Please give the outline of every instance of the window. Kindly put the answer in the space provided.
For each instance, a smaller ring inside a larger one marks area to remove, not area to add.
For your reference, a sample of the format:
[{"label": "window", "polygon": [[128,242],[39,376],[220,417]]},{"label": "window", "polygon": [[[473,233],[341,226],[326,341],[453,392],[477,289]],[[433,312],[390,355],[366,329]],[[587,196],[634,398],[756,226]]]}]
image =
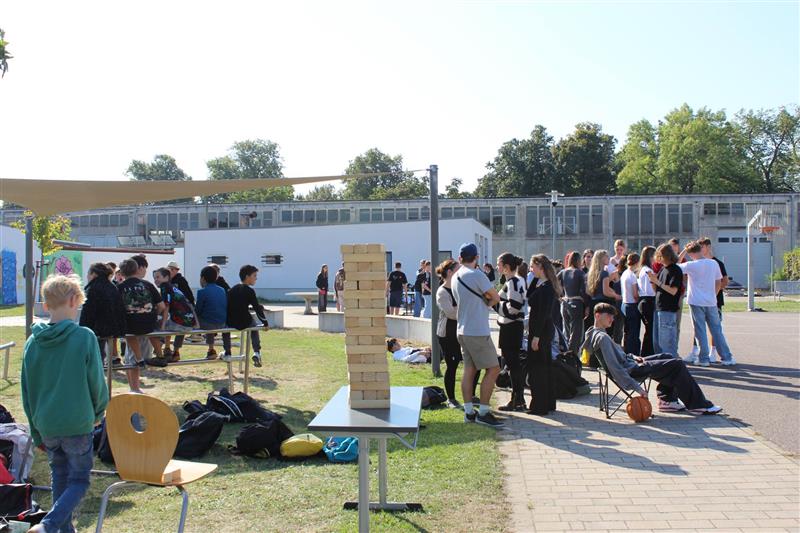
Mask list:
[{"label": "window", "polygon": [[672,234],[676,234],[680,232],[679,221],[679,205],[673,204],[668,205],[668,233]]},{"label": "window", "polygon": [[453,210],[453,218],[464,218],[466,215],[465,211],[465,207],[454,207]]},{"label": "window", "polygon": [[369,222],[370,220],[370,210],[368,209],[359,209],[359,222],[363,223],[365,222]]},{"label": "window", "polygon": [[329,223],[337,223],[339,220],[339,210],[337,209],[329,209],[327,212],[327,219]]},{"label": "window", "polygon": [[719,203],[717,206],[717,214],[721,216],[730,216],[731,212],[731,204],[729,203]]},{"label": "window", "polygon": [[282,255],[275,253],[267,253],[261,256],[262,264],[265,266],[278,266],[282,264],[283,260]]},{"label": "window", "polygon": [[641,211],[640,222],[640,230],[641,234],[645,235],[649,235],[653,234],[653,206],[649,204],[645,204],[640,206]]},{"label": "window", "polygon": [[189,216],[189,229],[198,229],[199,227],[199,213],[190,213]]},{"label": "window", "polygon": [[207,262],[216,264],[221,267],[228,264],[228,256],[222,255],[212,255],[207,258]]},{"label": "window", "polygon": [[576,234],[577,226],[577,206],[566,206],[564,210],[565,211],[564,230],[565,234],[572,235]]},{"label": "window", "polygon": [[157,216],[157,228],[160,230],[166,230],[167,228],[167,214],[165,213],[159,213]]},{"label": "window", "polygon": [[81,227],[80,221],[81,217],[72,217],[71,219],[71,223],[72,227]]},{"label": "window", "polygon": [[303,221],[303,210],[296,209],[292,211],[292,220],[293,224],[301,224]]},{"label": "window", "polygon": [[316,220],[318,224],[322,224],[327,223],[327,211],[324,209],[317,209],[316,212]]},{"label": "window", "polygon": [[129,225],[129,215],[127,214],[120,214],[119,217],[119,225],[124,227]]},{"label": "window", "polygon": [[537,218],[537,206],[526,206],[526,237],[534,237],[538,235]]},{"label": "window", "polygon": [[490,209],[489,207],[479,207],[479,221],[487,227],[490,227],[491,224]]},{"label": "window", "polygon": [[614,205],[613,210],[613,232],[614,236],[621,236],[626,235],[625,210],[625,205]]},{"label": "window", "polygon": [[351,216],[350,210],[348,209],[340,209],[339,216],[341,222],[344,223],[349,223],[351,219],[350,214]]},{"label": "window", "polygon": [[219,212],[218,214],[217,227],[220,228],[228,228],[228,212]]},{"label": "window", "polygon": [[478,208],[476,207],[467,207],[466,210],[466,216],[472,218],[476,220],[478,219]]},{"label": "window", "polygon": [[382,220],[382,209],[378,208],[375,208],[371,209],[371,221],[374,222],[381,222]]},{"label": "window", "polygon": [[731,206],[731,215],[735,217],[742,217],[745,215],[744,204],[742,203],[732,203]]},{"label": "window", "polygon": [[587,205],[582,205],[578,207],[578,232],[581,234],[590,234],[590,207]]},{"label": "window", "polygon": [[315,211],[313,210],[303,210],[303,223],[306,224],[313,224],[315,221]]},{"label": "window", "polygon": [[703,213],[705,216],[712,215],[716,215],[717,213],[717,205],[714,203],[705,203],[703,209]]},{"label": "window", "polygon": [[505,207],[505,233],[508,235],[512,235],[516,233],[516,207]]},{"label": "window", "polygon": [[603,227],[603,205],[594,205],[591,207],[592,225],[592,234],[602,234],[604,230]]},{"label": "window", "polygon": [[251,228],[260,228],[262,223],[262,220],[258,218],[252,218],[249,223]]},{"label": "window", "polygon": [[395,211],[395,220],[398,221],[406,221],[408,217],[407,208],[396,208]]},{"label": "window", "polygon": [[539,234],[545,234],[549,231],[545,222],[549,219],[550,213],[550,207],[540,206],[538,209],[538,218],[537,216],[538,230]]},{"label": "window", "polygon": [[732,243],[744,243],[744,237],[732,237],[731,240]]},{"label": "window", "polygon": [[453,208],[449,207],[442,207],[440,217],[443,219],[448,219],[453,218]]},{"label": "window", "polygon": [[719,237],[718,240],[719,243],[726,243],[730,242],[730,238],[728,237]]},{"label": "window", "polygon": [[271,211],[266,211],[262,212],[262,226],[265,227],[271,227],[273,224],[273,212]]},{"label": "window", "polygon": [[667,232],[666,204],[655,204],[654,207],[654,233],[659,234],[666,234]]},{"label": "window", "polygon": [[168,216],[168,229],[174,233],[172,234],[177,234],[178,229],[178,213],[169,213]]},{"label": "window", "polygon": [[188,213],[180,213],[179,216],[179,230],[184,230],[188,229]]},{"label": "window", "polygon": [[102,227],[108,227],[109,225],[109,216],[108,214],[104,214],[99,216],[99,226]]},{"label": "window", "polygon": [[627,205],[627,232],[634,235],[640,233],[639,206],[638,204]]},{"label": "window", "polygon": [[99,215],[90,215],[89,218],[89,226],[94,227],[98,227],[99,225]]},{"label": "window", "polygon": [[425,220],[429,220],[430,218],[430,208],[427,206],[421,208],[421,219]]},{"label": "window", "polygon": [[693,233],[693,208],[692,204],[681,204],[682,231],[685,233]]},{"label": "window", "polygon": [[292,221],[292,212],[289,210],[285,210],[281,211],[281,223],[284,224],[290,224]]},{"label": "window", "polygon": [[503,207],[492,207],[492,220],[491,229],[493,234],[503,234]]},{"label": "window", "polygon": [[419,209],[417,208],[408,208],[408,220],[410,221],[415,220],[419,220]]},{"label": "window", "polygon": [[385,208],[383,214],[383,219],[384,221],[388,221],[390,222],[395,220],[395,209],[393,208]]},{"label": "window", "polygon": [[240,227],[242,217],[247,215],[242,214],[238,212],[228,212],[229,222],[229,228],[236,228]]}]

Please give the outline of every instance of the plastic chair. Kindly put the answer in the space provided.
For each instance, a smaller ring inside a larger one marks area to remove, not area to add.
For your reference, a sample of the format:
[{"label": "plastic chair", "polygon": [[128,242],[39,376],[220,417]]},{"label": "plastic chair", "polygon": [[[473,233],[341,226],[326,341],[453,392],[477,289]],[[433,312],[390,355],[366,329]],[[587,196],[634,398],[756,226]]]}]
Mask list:
[{"label": "plastic chair", "polygon": [[121,481],[113,484],[107,488],[102,497],[96,532],[101,532],[109,498],[116,489],[134,483],[165,487],[176,487],[183,497],[178,533],[183,532],[188,508],[188,493],[183,486],[209,474],[217,468],[216,464],[171,460],[178,440],[179,425],[176,415],[163,401],[146,395],[126,393],[113,397],[107,406],[106,423],[109,442]]}]

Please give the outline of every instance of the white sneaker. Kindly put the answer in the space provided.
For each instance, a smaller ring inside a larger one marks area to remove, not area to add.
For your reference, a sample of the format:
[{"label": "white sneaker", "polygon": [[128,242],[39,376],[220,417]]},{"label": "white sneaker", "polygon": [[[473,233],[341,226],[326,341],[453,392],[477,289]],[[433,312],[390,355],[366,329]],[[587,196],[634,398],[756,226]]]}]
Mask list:
[{"label": "white sneaker", "polygon": [[712,364],[718,364],[720,361],[716,348],[714,346],[711,351],[709,357],[709,362]]},{"label": "white sneaker", "polygon": [[691,356],[696,358],[697,357],[700,355],[700,351],[699,346],[695,345],[694,345],[692,349]]},{"label": "white sneaker", "polygon": [[683,361],[687,364],[689,364],[694,365],[698,363],[698,359],[697,354],[694,353],[694,350],[690,355],[683,358]]},{"label": "white sneaker", "polygon": [[690,410],[691,414],[702,415],[714,415],[719,413],[723,410],[720,406],[712,405],[711,407],[694,409]]},{"label": "white sneaker", "polygon": [[732,356],[729,360],[721,362],[722,366],[733,366],[737,365],[737,362],[736,361]]},{"label": "white sneaker", "polygon": [[678,401],[670,402],[660,401],[659,399],[658,406],[658,410],[661,412],[677,412],[682,411],[686,408]]},{"label": "white sneaker", "polygon": [[708,362],[697,362],[696,365],[702,367],[709,367],[710,365],[710,363]]}]

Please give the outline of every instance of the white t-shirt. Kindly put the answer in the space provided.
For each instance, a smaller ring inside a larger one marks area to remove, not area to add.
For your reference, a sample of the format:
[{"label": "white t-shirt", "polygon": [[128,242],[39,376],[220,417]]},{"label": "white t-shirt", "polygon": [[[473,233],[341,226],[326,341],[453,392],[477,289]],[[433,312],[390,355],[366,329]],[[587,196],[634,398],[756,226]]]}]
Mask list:
[{"label": "white t-shirt", "polygon": [[427,362],[427,358],[417,348],[405,347],[392,353],[393,359],[396,361],[415,364]]},{"label": "white t-shirt", "polygon": [[612,256],[610,259],[609,263],[606,267],[606,271],[610,274],[612,274],[617,271],[619,262],[620,260],[615,257],[617,256]]},{"label": "white t-shirt", "polygon": [[655,297],[656,293],[649,280],[648,276],[648,272],[653,272],[652,269],[646,266],[642,266],[639,273],[638,280],[638,288],[640,297]]},{"label": "white t-shirt", "polygon": [[702,258],[702,259],[690,261],[678,265],[688,277],[687,300],[688,304],[697,306],[708,307],[716,307],[717,303],[715,282],[722,279],[721,271],[717,262],[712,259]]},{"label": "white t-shirt", "polygon": [[635,272],[630,269],[626,269],[621,276],[621,288],[623,303],[628,304],[633,304],[637,303],[634,294],[634,287],[638,284],[638,279]]}]

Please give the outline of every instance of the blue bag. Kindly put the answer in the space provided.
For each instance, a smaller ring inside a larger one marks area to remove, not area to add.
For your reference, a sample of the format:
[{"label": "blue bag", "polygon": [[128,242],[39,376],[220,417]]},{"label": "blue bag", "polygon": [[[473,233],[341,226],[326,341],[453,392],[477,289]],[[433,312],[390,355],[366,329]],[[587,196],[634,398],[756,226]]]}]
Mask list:
[{"label": "blue bag", "polygon": [[352,462],[358,460],[358,438],[354,437],[338,438],[332,437],[327,440],[323,449],[328,458],[332,462]]}]

